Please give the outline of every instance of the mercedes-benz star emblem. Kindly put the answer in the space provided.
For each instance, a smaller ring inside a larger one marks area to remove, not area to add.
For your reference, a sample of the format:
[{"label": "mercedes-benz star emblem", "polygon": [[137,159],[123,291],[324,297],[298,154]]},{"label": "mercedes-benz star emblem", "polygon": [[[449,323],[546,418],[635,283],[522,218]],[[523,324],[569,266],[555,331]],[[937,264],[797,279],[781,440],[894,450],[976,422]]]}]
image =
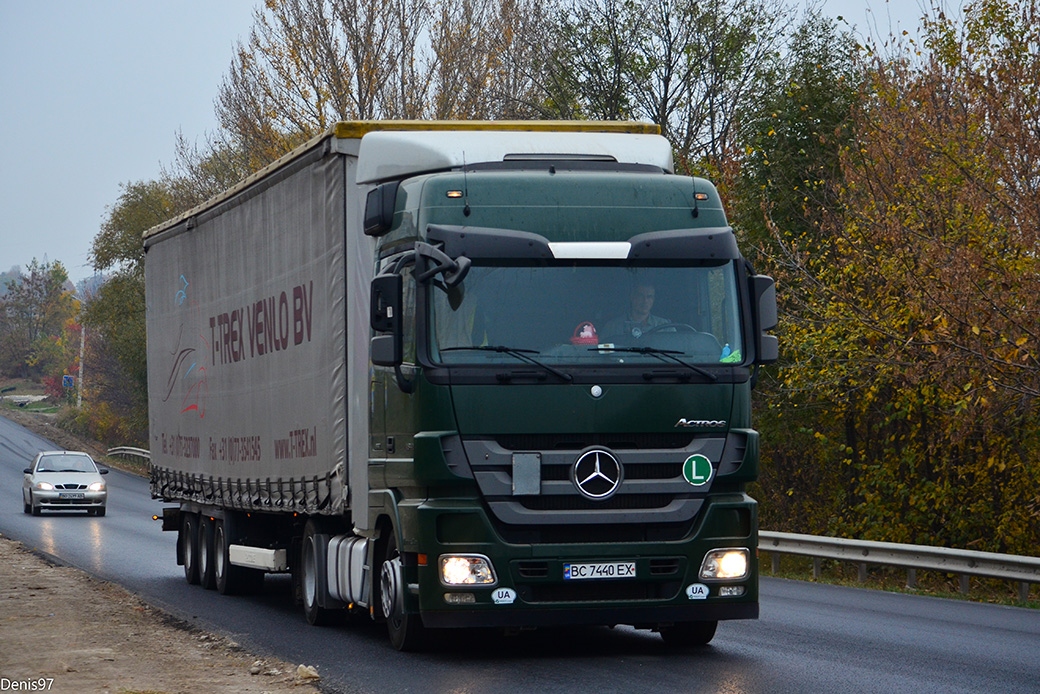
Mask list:
[{"label": "mercedes-benz star emblem", "polygon": [[572,471],[572,480],[577,488],[585,497],[596,500],[606,499],[615,493],[621,484],[623,471],[620,463],[608,450],[594,449],[585,452],[575,462]]}]

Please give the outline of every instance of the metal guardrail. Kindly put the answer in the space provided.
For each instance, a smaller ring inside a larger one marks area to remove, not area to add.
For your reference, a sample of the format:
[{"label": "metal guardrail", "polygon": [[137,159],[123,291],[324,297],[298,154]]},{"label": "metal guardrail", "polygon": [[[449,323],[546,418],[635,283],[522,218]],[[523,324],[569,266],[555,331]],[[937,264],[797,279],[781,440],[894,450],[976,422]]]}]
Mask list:
[{"label": "metal guardrail", "polygon": [[1019,581],[1019,599],[1024,602],[1028,599],[1030,584],[1040,582],[1040,558],[918,545],[868,541],[767,531],[759,531],[759,550],[772,552],[772,566],[774,574],[778,570],[780,553],[813,557],[813,576],[818,578],[821,571],[821,560],[827,559],[859,563],[859,578],[862,583],[866,580],[867,564],[873,564],[906,568],[908,572],[907,587],[915,587],[917,570],[930,570],[960,575],[961,593],[968,593],[968,576],[976,576]]},{"label": "metal guardrail", "polygon": [[147,461],[150,461],[150,452],[145,449],[124,446],[108,449],[107,455],[114,457],[117,456],[142,458]]}]

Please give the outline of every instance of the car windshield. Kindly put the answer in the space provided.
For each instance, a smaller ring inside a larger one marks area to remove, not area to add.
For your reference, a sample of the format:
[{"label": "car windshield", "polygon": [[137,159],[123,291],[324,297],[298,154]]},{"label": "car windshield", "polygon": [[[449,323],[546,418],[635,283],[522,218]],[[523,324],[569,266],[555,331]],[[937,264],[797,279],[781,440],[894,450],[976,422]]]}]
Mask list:
[{"label": "car windshield", "polygon": [[96,467],[91,458],[84,455],[52,455],[42,457],[37,466],[37,472],[97,472]]},{"label": "car windshield", "polygon": [[460,287],[449,288],[438,282],[433,285],[431,307],[431,353],[436,361],[446,364],[517,363],[517,354],[534,355],[542,363],[583,365],[660,362],[696,364],[742,363],[743,359],[739,306],[734,263],[689,267],[644,267],[591,265],[515,266],[479,266],[475,264]]}]

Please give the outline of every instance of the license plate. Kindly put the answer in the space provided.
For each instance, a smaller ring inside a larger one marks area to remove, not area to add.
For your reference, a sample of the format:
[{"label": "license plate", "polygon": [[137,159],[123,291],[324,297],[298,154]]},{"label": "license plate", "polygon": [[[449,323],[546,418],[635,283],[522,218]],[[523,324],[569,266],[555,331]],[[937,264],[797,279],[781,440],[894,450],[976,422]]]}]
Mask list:
[{"label": "license plate", "polygon": [[617,579],[636,578],[636,562],[609,562],[607,563],[578,563],[564,564],[564,580]]},{"label": "license plate", "polygon": [[81,492],[59,492],[59,499],[85,499],[85,494]]}]

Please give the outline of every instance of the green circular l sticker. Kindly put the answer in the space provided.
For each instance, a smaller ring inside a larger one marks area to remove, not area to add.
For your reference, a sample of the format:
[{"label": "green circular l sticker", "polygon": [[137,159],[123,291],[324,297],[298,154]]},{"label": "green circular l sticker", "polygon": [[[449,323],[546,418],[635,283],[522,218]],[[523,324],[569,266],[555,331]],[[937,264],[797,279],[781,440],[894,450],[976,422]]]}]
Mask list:
[{"label": "green circular l sticker", "polygon": [[683,475],[686,481],[692,485],[698,487],[703,486],[711,480],[713,469],[710,460],[702,454],[695,454],[687,458],[683,466]]}]

